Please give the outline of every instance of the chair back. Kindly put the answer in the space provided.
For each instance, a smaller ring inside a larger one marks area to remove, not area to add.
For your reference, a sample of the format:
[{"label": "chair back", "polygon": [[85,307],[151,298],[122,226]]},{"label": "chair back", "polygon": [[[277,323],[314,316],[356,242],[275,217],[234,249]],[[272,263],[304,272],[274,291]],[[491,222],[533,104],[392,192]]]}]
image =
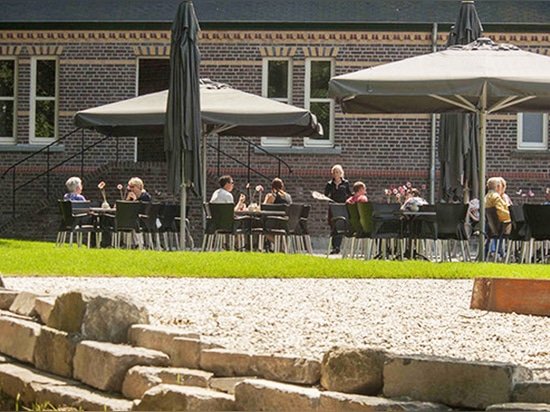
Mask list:
[{"label": "chair back", "polygon": [[176,218],[180,216],[180,211],[181,207],[179,204],[175,204],[162,204],[160,212],[159,219],[161,223],[160,232],[178,232],[176,222]]},{"label": "chair back", "polygon": [[330,222],[331,224],[331,236],[335,236],[348,235],[351,229],[349,221],[349,215],[346,203],[329,203],[329,211],[331,218]]},{"label": "chair back", "polygon": [[117,231],[129,231],[133,230],[140,231],[139,219],[139,215],[143,207],[142,202],[119,200],[116,201],[115,223],[115,227]]},{"label": "chair back", "polygon": [[372,210],[373,224],[372,236],[378,238],[403,238],[403,219],[398,213],[400,209],[400,204],[396,203],[383,203],[373,202],[372,204],[373,212]]},{"label": "chair back", "polygon": [[309,231],[307,222],[311,208],[311,205],[307,204],[303,204],[302,207],[302,213],[300,219],[300,228],[301,234],[305,235],[309,235]]},{"label": "chair back", "polygon": [[363,231],[361,225],[357,202],[352,204],[346,204],[346,206],[349,218],[349,223],[351,227],[350,235],[359,236],[361,235]]},{"label": "chair back", "polygon": [[536,240],[550,240],[550,205],[544,205],[524,204],[523,209],[526,222],[528,225],[530,237]]},{"label": "chair back", "polygon": [[232,233],[234,229],[234,205],[231,203],[209,203],[208,207],[211,214],[212,224],[215,231]]},{"label": "chair back", "polygon": [[71,201],[72,205],[72,213],[88,213],[89,209],[92,205],[90,201]]},{"label": "chair back", "polygon": [[58,200],[59,209],[61,214],[62,222],[61,226],[68,230],[72,230],[77,224],[76,220],[73,216],[72,209],[72,202],[69,200]]},{"label": "chair back", "polygon": [[510,235],[510,240],[527,240],[530,238],[530,234],[528,225],[525,219],[524,211],[522,205],[509,205],[509,209],[512,225]]},{"label": "chair back", "polygon": [[439,239],[445,239],[466,240],[470,237],[468,233],[465,229],[465,224],[468,212],[468,204],[458,203],[437,203],[435,206],[437,230],[437,235]]},{"label": "chair back", "polygon": [[485,213],[485,217],[487,225],[487,238],[499,238],[503,236],[504,232],[504,225],[502,225],[498,217],[496,207],[489,207],[491,208],[486,208]]},{"label": "chair back", "polygon": [[159,218],[162,204],[158,202],[142,202],[142,209],[139,217],[141,229],[146,232],[157,232],[157,219]]},{"label": "chair back", "polygon": [[370,235],[373,229],[374,224],[373,219],[373,204],[370,202],[360,202],[356,203],[359,215],[361,228],[364,235]]},{"label": "chair back", "polygon": [[300,234],[300,221],[302,214],[303,204],[299,203],[294,203],[285,206],[288,206],[287,212],[288,216],[288,227],[289,233],[296,234]]},{"label": "chair back", "polygon": [[261,204],[261,210],[270,211],[286,211],[287,204],[275,204],[271,203],[273,204]]}]

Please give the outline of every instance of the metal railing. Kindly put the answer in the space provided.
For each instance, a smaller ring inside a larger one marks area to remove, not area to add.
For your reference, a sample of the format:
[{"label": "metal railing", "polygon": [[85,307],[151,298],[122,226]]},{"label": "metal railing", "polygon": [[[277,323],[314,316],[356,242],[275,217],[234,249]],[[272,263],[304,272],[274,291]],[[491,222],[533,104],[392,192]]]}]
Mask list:
[{"label": "metal railing", "polygon": [[240,160],[234,156],[226,152],[221,149],[221,138],[218,134],[217,142],[217,146],[207,142],[207,147],[214,149],[217,153],[217,175],[221,176],[221,157],[222,155],[229,158],[238,164],[246,168],[247,170],[247,182],[250,182],[252,173],[266,179],[266,181],[271,182],[272,178],[266,175],[260,171],[252,167],[251,166],[251,159],[254,148],[255,148],[278,161],[278,170],[277,177],[281,177],[282,168],[283,164],[287,169],[289,174],[293,172],[293,171],[290,165],[284,160],[278,156],[270,152],[261,146],[241,136],[235,136],[247,144],[247,159],[246,163]]},{"label": "metal railing", "polygon": [[[84,129],[77,128],[60,138],[25,157],[12,165],[6,169],[0,178],[3,180],[11,172],[12,200],[12,214],[15,218],[16,193],[20,190],[24,188],[33,182],[45,176],[46,176],[46,197],[49,198],[50,192],[50,173],[57,168],[80,156],[80,167],[81,171],[80,175],[84,177],[84,172],[85,152],[96,146],[112,136],[106,136],[95,142],[86,146],[84,140]],[[79,131],[82,130],[80,150],[56,164],[52,166],[50,164],[51,148]],[[17,170],[18,167],[42,154],[46,156],[45,163],[45,170],[20,184],[16,186]],[[116,156],[118,161],[118,141],[117,143]]]}]

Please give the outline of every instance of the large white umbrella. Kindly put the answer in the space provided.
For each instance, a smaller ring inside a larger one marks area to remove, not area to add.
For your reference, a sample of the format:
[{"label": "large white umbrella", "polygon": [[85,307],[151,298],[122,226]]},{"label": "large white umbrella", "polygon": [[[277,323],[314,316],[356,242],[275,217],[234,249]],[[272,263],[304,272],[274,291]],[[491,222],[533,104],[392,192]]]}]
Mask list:
[{"label": "large white umbrella", "polygon": [[[550,57],[525,51],[511,44],[496,44],[487,38],[481,38],[465,46],[453,46],[443,51],[418,56],[334,77],[329,82],[329,96],[336,99],[345,113],[436,113],[469,112],[478,114],[480,119],[479,149],[480,155],[479,163],[480,199],[484,198],[484,184],[486,176],[486,123],[488,114],[499,112],[550,112]],[[480,231],[479,257],[483,259],[484,233]],[[480,220],[484,222],[485,204],[480,201]]]}]

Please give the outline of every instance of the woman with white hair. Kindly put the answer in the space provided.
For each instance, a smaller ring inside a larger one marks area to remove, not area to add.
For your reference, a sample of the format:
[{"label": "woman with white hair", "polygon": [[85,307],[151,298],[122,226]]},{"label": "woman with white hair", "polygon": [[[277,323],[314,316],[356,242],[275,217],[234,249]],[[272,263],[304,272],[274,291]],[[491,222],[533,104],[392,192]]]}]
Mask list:
[{"label": "woman with white hair", "polygon": [[139,201],[150,202],[152,199],[151,195],[144,189],[144,185],[143,180],[137,177],[133,177],[129,180],[127,189],[128,191],[127,200]]},{"label": "woman with white hair", "polygon": [[[331,168],[332,179],[326,183],[324,194],[337,203],[345,203],[346,201],[352,194],[349,181],[344,176],[344,171],[341,165],[337,164]],[[337,254],[340,252],[340,248],[343,238],[342,236],[334,236],[332,239],[332,247],[331,254]],[[329,208],[328,221],[330,226],[332,226],[332,217]]]},{"label": "woman with white hair", "polygon": [[80,201],[86,201],[86,198],[81,194],[82,190],[82,182],[79,177],[73,176],[68,179],[65,184],[67,188],[68,192],[63,196],[63,200]]}]

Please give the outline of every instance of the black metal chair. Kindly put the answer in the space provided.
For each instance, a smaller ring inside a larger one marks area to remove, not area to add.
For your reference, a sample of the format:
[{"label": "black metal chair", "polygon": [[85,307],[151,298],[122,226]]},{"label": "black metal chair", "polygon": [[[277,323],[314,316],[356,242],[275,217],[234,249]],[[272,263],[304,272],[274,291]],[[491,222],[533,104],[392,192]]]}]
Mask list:
[{"label": "black metal chair", "polygon": [[302,212],[304,205],[300,203],[293,203],[288,206],[287,212],[288,216],[288,233],[289,245],[291,250],[296,253],[301,253],[307,250],[305,243],[304,243],[301,231],[301,224]]},{"label": "black metal chair", "polygon": [[540,261],[544,263],[548,262],[549,254],[550,226],[550,205],[544,205],[524,204],[523,207],[525,219],[528,226],[528,235],[530,239],[531,246],[529,252],[529,262],[535,262]]},{"label": "black metal chair", "polygon": [[437,230],[437,239],[441,246],[441,261],[450,261],[458,254],[454,252],[454,246],[457,242],[460,244],[462,261],[470,261],[469,232],[465,226],[467,219],[469,204],[457,203],[437,203],[435,206]]},{"label": "black metal chair", "polygon": [[207,208],[209,214],[207,228],[213,235],[207,237],[207,233],[205,233],[205,241],[203,241],[203,250],[235,250],[235,244],[239,248],[243,248],[246,243],[244,237],[250,234],[249,225],[245,222],[250,217],[244,216],[236,218],[234,214],[234,205],[230,203],[221,204],[217,203],[208,203]]},{"label": "black metal chair", "polygon": [[409,258],[422,258],[428,260],[433,260],[437,258],[438,254],[437,240],[438,238],[438,229],[436,213],[436,205],[420,205],[417,212],[407,217],[409,230],[408,236],[409,238]]},{"label": "black metal chair", "polygon": [[327,257],[331,256],[330,255],[332,240],[333,237],[342,236],[344,237],[341,250],[342,256],[345,256],[349,240],[353,234],[353,229],[351,226],[349,219],[349,215],[346,204],[342,203],[330,203],[329,205],[331,220],[331,231],[328,244]]},{"label": "black metal chair", "polygon": [[403,243],[404,235],[403,228],[404,226],[403,217],[400,213],[400,205],[396,203],[377,203],[373,202],[373,229],[371,233],[371,237],[377,240],[379,253],[376,258],[398,258],[403,259],[404,255],[404,247]]},{"label": "black metal chair", "polygon": [[119,248],[124,245],[127,248],[134,248],[143,249],[143,238],[139,221],[139,215],[143,207],[142,202],[117,200],[116,203],[116,210],[114,218],[114,225],[113,229],[114,239],[114,244],[115,248]]},{"label": "black metal chair", "polygon": [[159,250],[161,249],[160,235],[159,229],[161,225],[159,217],[161,212],[162,204],[157,202],[142,202],[142,209],[139,215],[140,230],[144,235],[144,247],[148,249]]},{"label": "black metal chair", "polygon": [[95,234],[96,245],[99,245],[101,235],[99,229],[88,212],[79,212],[75,213],[73,209],[73,202],[69,200],[58,200],[58,203],[61,216],[61,221],[56,240],[56,246],[64,245],[67,239],[67,235],[69,235],[69,246],[72,246],[75,234],[78,247],[81,247],[83,242],[83,234],[87,234],[87,246],[91,248],[91,235]]},{"label": "black metal chair", "polygon": [[506,256],[505,263],[509,263],[512,258],[515,263],[523,263],[527,261],[531,233],[530,235],[529,227],[525,219],[524,211],[522,205],[510,205],[509,209],[511,220],[511,230],[508,238],[509,240],[509,244],[506,251]]},{"label": "black metal chair", "polygon": [[374,248],[375,244],[372,238],[372,232],[374,227],[373,212],[373,207],[372,202],[358,202],[356,204],[359,216],[359,221],[361,229],[361,232],[356,232],[356,237],[359,241],[363,243],[363,255],[365,259],[371,259],[373,256],[373,252],[378,252]]},{"label": "black metal chair", "polygon": [[489,260],[489,254],[491,251],[491,243],[495,242],[494,262],[497,262],[499,257],[505,260],[505,243],[508,237],[507,229],[510,223],[502,222],[499,219],[497,212],[496,207],[491,207],[485,209],[486,229],[486,236],[487,238],[484,247],[486,260]]},{"label": "black metal chair", "polygon": [[158,230],[161,236],[163,248],[168,251],[176,250],[180,250],[179,236],[179,232],[176,219],[180,216],[180,210],[181,208],[179,204],[171,203],[162,204],[162,205],[159,211],[159,216],[160,226]]},{"label": "black metal chair", "polygon": [[311,208],[311,205],[305,203],[302,208],[302,213],[300,219],[300,231],[305,248],[308,253],[312,254],[313,252],[312,244],[308,224],[308,219]]}]

